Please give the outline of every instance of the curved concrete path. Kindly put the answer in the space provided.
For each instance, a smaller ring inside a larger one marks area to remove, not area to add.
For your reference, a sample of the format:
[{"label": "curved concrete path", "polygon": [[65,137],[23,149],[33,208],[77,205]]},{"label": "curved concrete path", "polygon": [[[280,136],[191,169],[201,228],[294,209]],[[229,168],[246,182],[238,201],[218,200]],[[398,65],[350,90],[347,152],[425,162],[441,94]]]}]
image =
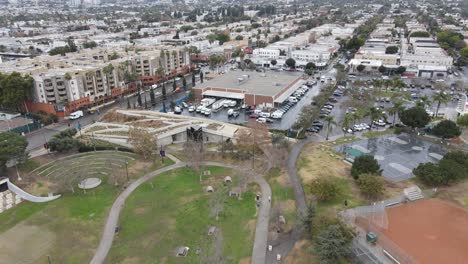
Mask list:
[{"label": "curved concrete path", "polygon": [[119,218],[120,213],[124,206],[125,201],[132,192],[138,187],[145,182],[149,180],[162,173],[175,169],[184,167],[187,165],[184,163],[177,163],[172,165],[162,168],[147,174],[133,182],[119,195],[113,204],[108,216],[100,242],[97,250],[93,258],[90,263],[95,264],[99,264],[103,263],[112,245],[115,233],[115,228],[118,224]]},{"label": "curved concrete path", "polygon": [[[118,224],[120,213],[124,206],[125,201],[132,192],[142,184],[160,174],[165,172],[184,167],[188,164],[176,160],[176,164],[171,165],[157,170],[147,174],[130,184],[116,199],[109,213],[98,248],[90,264],[99,264],[103,263],[112,245],[115,233],[115,228]],[[266,264],[266,254],[268,235],[268,229],[270,210],[270,203],[267,198],[271,196],[271,188],[264,178],[260,175],[254,174],[254,180],[260,186],[262,193],[260,206],[258,213],[252,257],[252,264]],[[217,162],[203,162],[202,165],[213,166],[219,166],[229,168],[240,171],[244,171],[244,169],[236,166]]]},{"label": "curved concrete path", "polygon": [[[307,139],[299,141],[295,144],[290,152],[287,163],[287,170],[290,182],[294,191],[295,200],[298,213],[302,215],[306,213],[307,207],[306,199],[301,180],[298,174],[296,164],[298,157],[305,145],[309,143],[313,142],[314,138],[309,137]],[[303,232],[302,228],[299,226],[295,226],[291,232],[276,240],[269,241],[270,244],[273,245],[273,250],[267,253],[267,257],[266,259],[267,263],[276,263],[276,255],[280,254],[284,260],[294,246],[297,241],[301,239]]]}]

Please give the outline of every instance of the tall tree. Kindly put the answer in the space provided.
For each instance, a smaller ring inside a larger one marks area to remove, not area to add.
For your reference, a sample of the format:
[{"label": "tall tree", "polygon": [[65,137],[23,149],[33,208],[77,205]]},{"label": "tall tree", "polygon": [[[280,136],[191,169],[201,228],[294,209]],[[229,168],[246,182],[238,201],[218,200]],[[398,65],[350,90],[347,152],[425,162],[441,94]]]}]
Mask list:
[{"label": "tall tree", "polygon": [[406,125],[414,129],[415,128],[421,128],[428,124],[431,118],[424,108],[417,106],[413,107],[405,110],[401,112],[400,117],[401,122]]},{"label": "tall tree", "polygon": [[0,74],[0,106],[6,110],[15,111],[22,111],[23,107],[24,101],[30,98],[32,93],[33,85],[33,79],[29,76],[23,77],[20,73],[14,72],[10,74]]},{"label": "tall tree", "polygon": [[446,104],[451,101],[451,97],[449,94],[442,92],[444,91],[440,91],[436,93],[432,96],[432,98],[433,102],[437,102],[436,112],[434,114],[435,117],[437,117],[441,104]]},{"label": "tall tree", "polygon": [[341,127],[343,128],[344,134],[345,136],[348,131],[348,129],[352,127],[354,121],[354,115],[350,113],[346,113],[342,121],[341,122]]},{"label": "tall tree", "polygon": [[173,86],[172,84],[173,91],[175,91],[177,87],[176,80],[176,78],[174,78],[173,81]]},{"label": "tall tree", "polygon": [[405,108],[402,101],[401,101],[398,100],[393,102],[393,106],[389,109],[389,113],[393,115],[392,127],[393,126],[395,125],[397,115],[399,115],[403,110],[404,112]]},{"label": "tall tree", "polygon": [[318,257],[321,263],[326,263],[324,264],[333,263],[342,263],[344,259],[349,253],[351,243],[355,235],[354,231],[342,223],[338,225],[331,225],[317,235],[314,240],[314,246],[313,248],[315,253]]},{"label": "tall tree", "polygon": [[155,135],[152,134],[146,130],[142,128],[134,127],[130,127],[128,135],[128,142],[133,146],[135,153],[141,155],[145,160],[155,156],[157,152],[158,148],[156,139]]},{"label": "tall tree", "polygon": [[375,121],[383,116],[383,114],[381,110],[376,108],[377,107],[371,107],[367,110],[366,115],[367,116],[369,116],[371,120],[370,130],[372,130],[372,126],[374,125],[374,121]]},{"label": "tall tree", "polygon": [[326,117],[325,118],[325,122],[327,123],[327,127],[326,140],[330,139],[329,138],[329,134],[332,130],[332,125],[335,125],[336,123],[334,119],[334,116],[330,115]]},{"label": "tall tree", "polygon": [[152,106],[153,106],[157,103],[156,102],[155,96],[154,89],[150,89],[150,101]]},{"label": "tall tree", "polygon": [[203,76],[204,78],[203,71],[200,71],[200,80],[202,84],[204,81]]},{"label": "tall tree", "polygon": [[195,87],[196,84],[195,73],[192,73],[192,88]]},{"label": "tall tree", "polygon": [[162,88],[162,96],[163,100],[166,100],[167,98],[166,93],[166,89],[165,84],[163,81]]},{"label": "tall tree", "polygon": [[187,82],[185,76],[183,76],[182,79],[182,84],[185,91],[187,88]]},{"label": "tall tree", "polygon": [[27,154],[26,149],[28,142],[25,137],[19,135],[19,134],[12,132],[0,132],[0,172],[6,168],[6,163],[11,160],[15,160],[17,163],[21,163],[27,159]]}]

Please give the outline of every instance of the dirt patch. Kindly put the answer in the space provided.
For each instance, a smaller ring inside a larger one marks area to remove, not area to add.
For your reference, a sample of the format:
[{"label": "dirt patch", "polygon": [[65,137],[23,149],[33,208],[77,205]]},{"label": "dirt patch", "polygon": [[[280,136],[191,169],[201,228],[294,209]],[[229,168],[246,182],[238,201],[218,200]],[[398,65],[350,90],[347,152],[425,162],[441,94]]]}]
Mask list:
[{"label": "dirt patch", "polygon": [[296,209],[295,201],[293,200],[285,200],[287,201],[283,201],[279,202],[280,205],[283,211],[287,213],[294,212]]},{"label": "dirt patch", "polygon": [[55,234],[46,229],[21,223],[5,232],[0,235],[0,247],[1,263],[43,263],[47,260],[43,258],[52,247],[56,239]]},{"label": "dirt patch", "polygon": [[135,207],[134,212],[136,215],[141,215],[145,213],[147,211],[146,208],[142,207],[138,207],[140,208],[136,208]]},{"label": "dirt patch", "polygon": [[250,264],[251,262],[251,257],[246,257],[248,258],[244,258],[239,261],[239,264]]},{"label": "dirt patch", "polygon": [[454,184],[450,186],[444,187],[439,188],[435,196],[440,199],[447,200],[455,203],[468,209],[468,180],[465,180],[458,183]]},{"label": "dirt patch", "polygon": [[127,115],[120,113],[115,110],[111,111],[109,111],[102,117],[100,121],[102,122],[113,123],[122,123],[135,121],[140,120],[145,118],[142,116],[135,116]]},{"label": "dirt patch", "polygon": [[290,187],[291,185],[289,178],[289,177],[286,172],[287,171],[281,170],[280,176],[276,177],[276,181],[283,187]]},{"label": "dirt patch", "polygon": [[283,264],[309,264],[318,263],[320,262],[316,261],[311,253],[311,242],[308,240],[301,240],[296,242],[293,248],[288,255],[284,260]]},{"label": "dirt patch", "polygon": [[197,200],[203,195],[199,194],[195,194],[197,195],[188,196],[186,195],[179,197],[179,200],[181,205],[192,202],[193,201]]},{"label": "dirt patch", "polygon": [[[468,258],[468,252],[465,247],[468,243],[468,211],[460,207],[455,206],[448,202],[435,199],[428,199],[389,208],[386,209],[388,220],[388,228],[380,230],[386,237],[396,244],[407,254],[411,256],[419,263],[461,263]],[[379,239],[379,243],[386,248],[391,249],[391,245],[387,245],[385,240]],[[402,260],[398,254],[391,252],[398,259]]]},{"label": "dirt patch", "polygon": [[256,220],[254,219],[249,220],[244,226],[244,229],[246,229],[250,231],[249,238],[250,239],[254,239],[254,237],[255,231],[254,233],[256,226]]},{"label": "dirt patch", "polygon": [[151,162],[147,162],[139,160],[137,160],[133,165],[128,168],[128,170],[130,177],[137,175],[143,171],[144,171],[148,170],[151,166],[152,165]]},{"label": "dirt patch", "polygon": [[129,125],[133,125],[139,127],[158,128],[169,126],[170,124],[164,122],[159,120],[140,120],[129,123],[127,124]]},{"label": "dirt patch", "polygon": [[140,259],[137,257],[129,257],[125,258],[122,262],[122,264],[136,264],[140,263]]},{"label": "dirt patch", "polygon": [[299,174],[302,179],[304,184],[306,184],[315,179],[322,176],[325,177],[329,177],[350,178],[350,165],[343,162],[341,158],[331,152],[330,148],[327,146],[315,144],[308,144],[303,150],[300,156],[302,160],[299,163]]}]

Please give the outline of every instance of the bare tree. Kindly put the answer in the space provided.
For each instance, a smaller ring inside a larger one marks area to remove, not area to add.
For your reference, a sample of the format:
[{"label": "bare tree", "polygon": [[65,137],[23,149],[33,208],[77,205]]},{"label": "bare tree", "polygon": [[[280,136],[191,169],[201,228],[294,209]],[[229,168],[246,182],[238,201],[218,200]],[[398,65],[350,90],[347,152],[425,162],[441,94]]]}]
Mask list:
[{"label": "bare tree", "polygon": [[184,152],[187,156],[189,160],[188,165],[188,166],[196,172],[200,174],[200,182],[201,180],[201,173],[202,175],[201,167],[204,157],[203,146],[203,142],[199,142],[191,140],[188,140],[188,141],[184,143],[183,148]]},{"label": "bare tree", "polygon": [[214,217],[218,222],[219,218],[219,213],[223,211],[224,209],[224,203],[226,202],[227,196],[225,192],[223,190],[222,185],[220,185],[216,187],[215,191],[211,194],[209,201],[209,206],[211,210],[211,217]]},{"label": "bare tree", "polygon": [[140,155],[146,160],[156,155],[158,149],[157,144],[156,137],[143,128],[131,127],[129,130],[128,142],[133,145],[135,153]]},{"label": "bare tree", "polygon": [[242,198],[242,194],[246,189],[248,182],[248,177],[247,173],[250,173],[248,172],[240,174],[238,174],[238,182],[239,195],[238,197],[240,201]]},{"label": "bare tree", "polygon": [[110,171],[107,178],[109,183],[112,184],[116,185],[120,185],[126,182],[126,172],[124,167],[114,163],[112,159],[106,159],[105,164],[106,166]]}]

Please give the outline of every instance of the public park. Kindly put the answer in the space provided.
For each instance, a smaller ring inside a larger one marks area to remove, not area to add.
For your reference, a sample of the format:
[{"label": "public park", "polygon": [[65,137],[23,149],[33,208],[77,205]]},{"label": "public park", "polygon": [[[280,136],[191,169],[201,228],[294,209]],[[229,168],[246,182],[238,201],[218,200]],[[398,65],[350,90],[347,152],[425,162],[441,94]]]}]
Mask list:
[{"label": "public park", "polygon": [[[211,120],[136,110],[115,110],[104,115],[99,121],[78,130],[69,128],[50,139],[45,153],[29,158],[6,169],[7,176],[0,184],[3,191],[0,218],[0,249],[6,263],[289,263],[320,263],[330,260],[377,261],[397,259],[406,263],[438,263],[442,256],[454,255],[453,264],[466,253],[459,246],[468,243],[465,226],[468,219],[468,181],[466,173],[467,155],[456,147],[409,133],[380,132],[370,137],[355,135],[339,136],[327,141],[314,137],[302,140],[287,137],[256,122],[241,126]],[[432,247],[440,248],[433,256],[423,253]],[[328,241],[338,239],[340,245],[331,247]],[[439,226],[438,230],[431,230],[431,226]],[[423,220],[431,215],[430,221]]]}]

